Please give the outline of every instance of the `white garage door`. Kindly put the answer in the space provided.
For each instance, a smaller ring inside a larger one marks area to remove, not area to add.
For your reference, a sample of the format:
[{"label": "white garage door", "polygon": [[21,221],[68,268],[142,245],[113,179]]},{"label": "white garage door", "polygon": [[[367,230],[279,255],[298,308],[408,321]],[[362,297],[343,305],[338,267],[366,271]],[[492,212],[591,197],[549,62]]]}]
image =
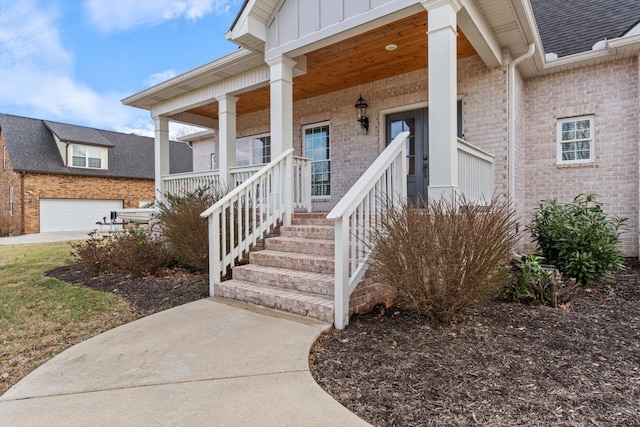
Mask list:
[{"label": "white garage door", "polygon": [[69,231],[80,230],[78,231],[92,230],[100,227],[95,223],[102,220],[104,216],[109,220],[111,210],[122,209],[123,205],[122,200],[98,200],[76,199],[40,199],[40,232]]}]

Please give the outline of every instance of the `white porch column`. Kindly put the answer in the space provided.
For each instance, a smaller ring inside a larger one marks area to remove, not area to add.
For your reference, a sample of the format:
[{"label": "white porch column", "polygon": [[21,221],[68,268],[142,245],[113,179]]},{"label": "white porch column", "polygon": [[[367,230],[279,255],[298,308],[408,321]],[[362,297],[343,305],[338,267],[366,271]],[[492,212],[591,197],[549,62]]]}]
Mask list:
[{"label": "white porch column", "polygon": [[226,186],[227,190],[231,190],[233,185],[231,181],[230,168],[236,165],[236,104],[238,97],[228,94],[224,94],[216,98],[219,105],[219,119],[218,142],[219,175],[222,187]]},{"label": "white porch column", "polygon": [[153,118],[155,125],[154,150],[154,155],[155,193],[156,201],[164,202],[165,190],[163,185],[162,176],[170,174],[169,130],[169,120],[165,117],[157,116]]},{"label": "white porch column", "polygon": [[293,146],[293,68],[297,61],[282,55],[267,61],[270,68],[270,115],[271,137],[271,156],[274,158]]},{"label": "white porch column", "polygon": [[428,66],[429,136],[429,183],[428,194],[431,199],[452,198],[459,191],[458,176],[457,141],[457,114],[456,110],[457,96],[457,19],[456,14],[462,8],[460,0],[425,0],[421,2],[428,12]]}]

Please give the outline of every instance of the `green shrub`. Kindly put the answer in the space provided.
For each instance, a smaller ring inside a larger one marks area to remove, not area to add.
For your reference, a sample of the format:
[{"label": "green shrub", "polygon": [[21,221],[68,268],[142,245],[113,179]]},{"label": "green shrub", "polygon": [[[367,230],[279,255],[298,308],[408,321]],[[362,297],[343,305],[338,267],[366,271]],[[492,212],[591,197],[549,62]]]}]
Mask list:
[{"label": "green shrub", "polygon": [[158,218],[162,232],[171,250],[176,261],[188,268],[201,271],[207,271],[209,255],[208,236],[208,222],[206,218],[201,218],[200,214],[210,207],[224,196],[225,192],[221,189],[213,190],[206,188],[201,188],[192,192],[181,195],[165,195],[166,202],[159,204],[159,213]]},{"label": "green shrub", "polygon": [[72,254],[78,262],[91,271],[97,273],[124,273],[137,277],[154,274],[171,264],[171,257],[162,241],[150,238],[144,230],[127,230],[102,237],[94,233],[88,241],[72,244]]},{"label": "green shrub", "polygon": [[[509,203],[494,197],[489,207],[475,206],[461,198],[453,202],[445,200],[429,201],[425,208],[419,209],[410,203],[397,210],[387,209],[382,216],[382,224],[374,233],[371,261],[374,275],[378,280],[395,288],[399,302],[411,305],[420,313],[444,322],[451,322],[468,306],[485,298],[494,298],[504,286],[507,276],[506,267],[510,249],[515,240],[513,212]],[[418,206],[426,206],[424,202]]]},{"label": "green shrub", "polygon": [[559,304],[564,304],[568,302],[574,297],[579,286],[574,278],[566,280],[557,269],[547,265],[543,265],[544,258],[534,255],[527,255],[513,265],[509,281],[502,294],[503,299],[525,303],[537,303],[550,306],[557,308]]},{"label": "green shrub", "polygon": [[609,278],[614,271],[624,267],[622,254],[618,247],[622,227],[627,218],[609,217],[603,212],[601,204],[596,201],[596,196],[580,194],[571,203],[561,204],[556,199],[541,202],[531,223],[527,228],[543,257],[557,268],[567,277],[574,277],[582,286],[590,286],[605,278]]}]

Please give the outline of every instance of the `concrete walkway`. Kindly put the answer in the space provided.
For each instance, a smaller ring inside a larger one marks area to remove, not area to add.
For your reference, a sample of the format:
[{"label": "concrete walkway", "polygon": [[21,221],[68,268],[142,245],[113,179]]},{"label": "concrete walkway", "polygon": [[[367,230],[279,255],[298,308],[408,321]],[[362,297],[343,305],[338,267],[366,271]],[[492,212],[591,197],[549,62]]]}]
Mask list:
[{"label": "concrete walkway", "polygon": [[72,347],[38,368],[0,397],[0,425],[15,426],[356,426],[369,425],[336,402],[317,385],[309,372],[308,355],[312,343],[330,325],[312,320],[210,299],[206,299],[181,306],[144,318],[112,330]]},{"label": "concrete walkway", "polygon": [[0,237],[0,245],[9,245],[30,244],[39,243],[60,242],[82,240],[88,240],[90,231],[68,231],[66,232],[56,232],[42,233],[28,234],[6,237]]}]

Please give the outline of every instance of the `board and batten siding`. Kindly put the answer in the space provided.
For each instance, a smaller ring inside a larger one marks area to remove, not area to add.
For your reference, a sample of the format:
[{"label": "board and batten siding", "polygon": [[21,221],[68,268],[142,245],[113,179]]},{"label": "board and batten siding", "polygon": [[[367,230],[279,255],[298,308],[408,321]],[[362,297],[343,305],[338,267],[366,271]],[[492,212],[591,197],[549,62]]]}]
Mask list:
[{"label": "board and batten siding", "polygon": [[[277,50],[282,46],[290,45],[294,48],[312,43],[396,12],[419,3],[415,0],[285,0],[273,16],[267,23],[267,33],[266,50]],[[305,43],[294,43],[299,40]]]}]

